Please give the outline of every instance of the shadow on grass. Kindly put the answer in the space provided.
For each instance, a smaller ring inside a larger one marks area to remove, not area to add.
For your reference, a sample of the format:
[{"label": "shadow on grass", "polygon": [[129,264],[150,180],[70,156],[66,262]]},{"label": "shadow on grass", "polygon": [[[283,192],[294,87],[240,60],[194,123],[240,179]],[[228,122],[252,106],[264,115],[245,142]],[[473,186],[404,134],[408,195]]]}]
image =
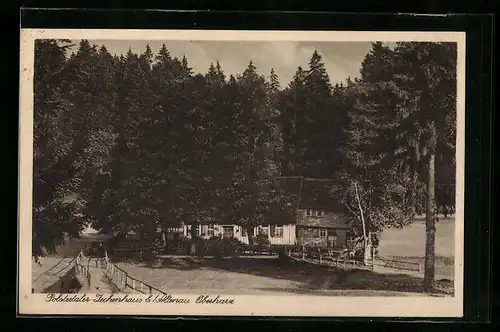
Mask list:
[{"label": "shadow on grass", "polygon": [[160,258],[156,260],[151,260],[145,261],[136,256],[137,257],[121,257],[117,259],[115,257],[114,261],[127,264],[132,264],[137,266],[142,267],[153,269],[163,269],[165,268],[174,269],[182,271],[193,270],[203,268],[207,259],[200,258],[194,257],[170,257]]},{"label": "shadow on grass", "polygon": [[268,287],[266,288],[259,288],[259,290],[264,291],[280,292],[285,293],[292,295],[327,296],[361,296],[365,297],[372,296],[385,296],[389,297],[400,296],[423,296],[424,294],[417,293],[390,291],[364,290],[366,289],[341,289],[321,290],[317,289],[297,288],[272,288]]},{"label": "shadow on grass", "polygon": [[58,281],[43,290],[42,293],[77,293],[83,287],[80,283],[76,277],[76,272],[74,267],[66,272],[62,277],[60,277]]},{"label": "shadow on grass", "polygon": [[[405,274],[386,274],[378,273],[368,270],[347,270],[331,267],[322,266],[284,259],[277,259],[250,257],[226,258],[166,257],[154,262],[139,262],[127,261],[127,263],[135,263],[142,267],[154,269],[173,269],[181,271],[194,270],[223,271],[291,281],[299,284],[299,288],[290,289],[278,288],[274,291],[293,292],[307,294],[312,292],[334,290],[355,291],[405,292],[414,293],[423,293],[423,279]],[[453,282],[448,280],[436,281],[436,294],[453,295]]]}]

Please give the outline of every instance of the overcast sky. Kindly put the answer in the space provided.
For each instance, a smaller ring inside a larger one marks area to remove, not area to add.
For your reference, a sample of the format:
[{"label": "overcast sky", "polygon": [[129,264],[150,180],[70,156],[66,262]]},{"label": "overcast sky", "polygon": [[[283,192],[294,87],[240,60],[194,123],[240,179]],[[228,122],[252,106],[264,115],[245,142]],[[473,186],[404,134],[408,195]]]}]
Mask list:
[{"label": "overcast sky", "polygon": [[[301,42],[279,41],[267,42],[253,41],[249,42],[229,41],[151,41],[144,40],[136,41],[113,40],[89,40],[90,44],[105,45],[111,54],[125,54],[129,48],[135,53],[141,53],[145,50],[146,44],[150,45],[154,53],[158,52],[162,44],[165,44],[171,55],[180,58],[185,55],[190,65],[195,73],[206,73],[211,62],[219,61],[227,76],[242,73],[251,59],[260,73],[268,76],[272,67],[278,75],[282,86],[286,86],[291,80],[299,65],[306,69],[309,60],[315,49],[321,54],[332,84],[345,82],[346,78],[358,76],[361,63],[370,48],[370,43],[366,42]],[[77,44],[78,40],[72,41]]]}]

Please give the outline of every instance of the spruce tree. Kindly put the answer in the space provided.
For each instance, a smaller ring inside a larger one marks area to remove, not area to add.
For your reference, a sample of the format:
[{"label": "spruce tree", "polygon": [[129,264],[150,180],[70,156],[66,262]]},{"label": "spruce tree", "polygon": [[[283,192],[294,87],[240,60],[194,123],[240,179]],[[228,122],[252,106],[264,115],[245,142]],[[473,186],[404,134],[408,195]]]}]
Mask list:
[{"label": "spruce tree", "polygon": [[66,236],[77,237],[85,224],[84,220],[79,217],[83,202],[73,194],[79,190],[81,182],[80,170],[78,166],[78,160],[73,150],[75,133],[72,125],[74,106],[71,102],[67,86],[71,79],[70,69],[67,62],[66,57],[70,44],[70,40],[37,39],[35,43],[34,86],[33,193],[32,244],[32,256],[37,259],[48,252],[54,252],[59,244],[64,243]]},{"label": "spruce tree", "polygon": [[362,239],[365,258],[370,258],[372,242],[377,241],[382,230],[391,227],[403,227],[412,222],[415,212],[415,202],[418,197],[413,189],[419,181],[410,167],[401,162],[391,158],[394,136],[391,135],[398,123],[397,108],[400,101],[400,91],[391,84],[391,74],[394,64],[392,51],[380,43],[374,43],[370,52],[362,63],[361,79],[357,81],[348,80],[345,95],[346,100],[349,104],[349,125],[346,130],[347,142],[343,149],[345,169],[340,190],[340,198],[349,212],[358,235]]},{"label": "spruce tree", "polygon": [[[435,225],[437,218],[437,200],[436,193],[440,194],[440,200],[446,199],[449,205],[454,205],[453,199],[444,197],[451,196],[449,192],[454,192],[454,185],[450,182],[454,180],[454,163],[456,116],[456,78],[457,52],[455,43],[407,42],[398,43],[396,48],[398,69],[396,82],[406,93],[406,111],[401,114],[401,134],[407,144],[402,147],[403,152],[413,152],[413,161],[419,165],[418,172],[422,181],[426,182],[426,246],[424,284],[424,289],[429,293],[434,289],[435,279]],[[438,170],[448,169],[451,176],[440,178],[435,177],[444,174]],[[450,184],[453,190],[449,190]]]}]

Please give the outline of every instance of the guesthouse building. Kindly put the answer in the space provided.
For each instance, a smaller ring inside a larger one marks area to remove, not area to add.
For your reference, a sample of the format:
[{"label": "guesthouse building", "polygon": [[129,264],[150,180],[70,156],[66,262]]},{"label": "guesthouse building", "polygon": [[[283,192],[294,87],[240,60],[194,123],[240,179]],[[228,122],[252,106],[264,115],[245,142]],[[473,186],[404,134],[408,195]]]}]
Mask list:
[{"label": "guesthouse building", "polygon": [[191,238],[191,227],[195,227],[194,235],[206,239],[216,236],[223,238],[234,238],[243,243],[249,244],[249,236],[256,236],[260,234],[267,236],[271,245],[280,246],[291,246],[298,245],[310,247],[341,249],[346,247],[348,239],[348,234],[350,227],[347,221],[347,217],[334,199],[332,194],[335,184],[333,180],[298,177],[280,177],[282,186],[288,198],[288,205],[290,213],[284,214],[281,222],[279,221],[254,227],[252,234],[248,234],[244,228],[234,224],[212,223],[193,225],[183,225],[167,230],[167,237],[180,237]]}]

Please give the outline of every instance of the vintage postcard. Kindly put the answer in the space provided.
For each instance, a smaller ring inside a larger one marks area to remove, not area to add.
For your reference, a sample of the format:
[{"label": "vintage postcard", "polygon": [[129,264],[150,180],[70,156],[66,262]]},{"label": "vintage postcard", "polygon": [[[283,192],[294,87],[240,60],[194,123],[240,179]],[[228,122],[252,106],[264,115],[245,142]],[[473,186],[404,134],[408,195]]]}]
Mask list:
[{"label": "vintage postcard", "polygon": [[21,29],[18,296],[19,314],[51,314],[267,316],[462,317],[463,311],[465,32],[405,32],[134,30],[46,30]]}]

